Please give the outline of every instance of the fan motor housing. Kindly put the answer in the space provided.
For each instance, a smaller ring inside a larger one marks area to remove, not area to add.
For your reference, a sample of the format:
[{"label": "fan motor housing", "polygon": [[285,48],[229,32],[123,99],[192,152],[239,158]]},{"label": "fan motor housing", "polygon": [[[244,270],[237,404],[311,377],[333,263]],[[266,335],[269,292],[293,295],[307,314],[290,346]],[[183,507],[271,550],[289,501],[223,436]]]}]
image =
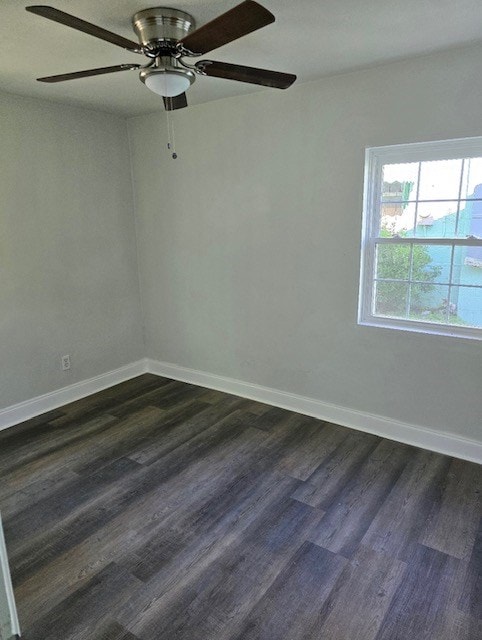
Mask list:
[{"label": "fan motor housing", "polygon": [[137,12],[132,19],[133,28],[140,42],[143,46],[151,49],[164,48],[173,48],[177,42],[183,39],[190,32],[195,29],[196,24],[194,18],[189,14],[183,11],[171,8],[159,7],[155,7]]}]

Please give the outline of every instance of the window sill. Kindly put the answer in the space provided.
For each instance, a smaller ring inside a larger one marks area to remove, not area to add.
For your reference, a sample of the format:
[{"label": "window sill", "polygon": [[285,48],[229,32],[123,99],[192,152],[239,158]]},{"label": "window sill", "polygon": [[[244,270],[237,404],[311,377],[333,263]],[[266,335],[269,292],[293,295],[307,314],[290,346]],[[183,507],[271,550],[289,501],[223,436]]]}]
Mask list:
[{"label": "window sill", "polygon": [[440,324],[424,322],[419,322],[411,320],[396,319],[374,316],[370,316],[367,318],[360,318],[357,323],[362,326],[367,326],[405,331],[419,333],[475,340],[482,340],[482,329],[474,327],[457,326],[453,325],[449,326]]}]

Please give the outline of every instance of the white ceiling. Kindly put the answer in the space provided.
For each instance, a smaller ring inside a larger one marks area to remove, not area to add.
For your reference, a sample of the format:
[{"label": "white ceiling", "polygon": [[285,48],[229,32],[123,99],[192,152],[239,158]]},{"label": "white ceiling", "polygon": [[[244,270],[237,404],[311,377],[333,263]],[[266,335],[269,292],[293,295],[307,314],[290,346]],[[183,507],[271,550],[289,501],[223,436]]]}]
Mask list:
[{"label": "white ceiling", "polygon": [[[482,1],[476,0],[260,0],[277,17],[275,23],[204,57],[298,74],[299,82],[482,40]],[[85,34],[26,12],[24,8],[36,0],[0,0],[0,87],[5,91],[79,105],[126,115],[136,115],[161,109],[160,99],[143,86],[134,71],[49,85],[36,82],[35,77],[131,62],[142,63],[143,58]],[[130,19],[135,12],[153,5],[152,0],[47,0],[55,7],[134,40]],[[187,95],[191,104],[267,89],[231,81],[199,76]],[[200,26],[233,6],[241,0],[167,0],[166,4],[190,12]]]}]

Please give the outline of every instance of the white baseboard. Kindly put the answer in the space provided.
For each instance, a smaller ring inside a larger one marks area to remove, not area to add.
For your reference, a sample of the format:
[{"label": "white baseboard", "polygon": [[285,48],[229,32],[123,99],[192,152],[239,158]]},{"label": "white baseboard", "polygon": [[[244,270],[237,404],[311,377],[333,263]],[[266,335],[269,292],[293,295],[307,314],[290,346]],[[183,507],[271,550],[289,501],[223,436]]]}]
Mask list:
[{"label": "white baseboard", "polygon": [[147,360],[143,359],[117,369],[68,386],[0,410],[0,430],[4,429],[39,415],[53,410],[71,402],[75,401],[125,381],[147,372]]},{"label": "white baseboard", "polygon": [[475,462],[482,463],[482,442],[475,441],[423,427],[398,421],[387,417],[366,413],[279,390],[184,367],[169,363],[148,359],[147,368],[150,373],[240,396],[300,413],[351,428],[451,456]]}]

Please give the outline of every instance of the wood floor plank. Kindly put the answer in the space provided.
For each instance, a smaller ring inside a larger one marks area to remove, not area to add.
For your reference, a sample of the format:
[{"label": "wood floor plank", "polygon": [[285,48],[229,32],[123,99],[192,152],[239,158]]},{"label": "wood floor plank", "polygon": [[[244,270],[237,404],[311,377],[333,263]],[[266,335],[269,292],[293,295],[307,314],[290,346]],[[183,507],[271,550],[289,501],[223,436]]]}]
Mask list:
[{"label": "wood floor plank", "polygon": [[443,623],[439,624],[437,640],[480,640],[482,637],[482,619],[473,617],[463,613],[449,606],[443,613]]},{"label": "wood floor plank", "polygon": [[58,423],[65,424],[80,417],[83,419],[90,419],[93,415],[103,413],[109,413],[109,409],[117,407],[130,399],[135,398],[149,390],[157,389],[172,382],[171,380],[149,374],[144,374],[140,376],[106,389],[91,396],[86,397],[73,402],[62,407],[62,411],[65,415],[63,419],[59,418]]},{"label": "wood floor plank", "polygon": [[139,465],[131,460],[125,458],[112,461],[109,465],[103,467],[87,478],[81,478],[77,476],[70,482],[63,485],[39,501],[4,521],[4,531],[7,539],[20,541],[28,538],[33,527],[37,532],[51,527],[53,523],[63,522],[66,516],[71,513],[73,508],[90,501],[96,495],[100,495],[105,488],[120,480],[129,473],[138,469]]},{"label": "wood floor plank", "polygon": [[[69,546],[65,552],[53,553],[44,561],[45,548],[36,549],[35,564],[32,572],[28,562],[18,570],[16,558],[11,559],[11,564],[18,610],[22,628],[35,628],[37,621],[60,605],[64,600],[86,586],[102,570],[110,564],[115,562],[137,544],[139,536],[145,535],[142,527],[135,528],[128,526],[128,519],[119,517],[103,530],[101,535],[95,534],[74,546]],[[23,578],[25,573],[27,578],[16,584],[19,570]]]},{"label": "wood floor plank", "polygon": [[70,443],[81,440],[90,432],[94,432],[118,420],[113,416],[106,414],[95,416],[92,420],[70,423],[67,430],[64,425],[58,426],[56,420],[43,424],[38,428],[34,438],[25,438],[22,444],[17,444],[16,440],[11,445],[0,449],[0,463],[4,471],[13,472],[18,469],[24,469],[26,465],[40,459],[44,462],[46,455],[63,449]]},{"label": "wood floor plank", "polygon": [[170,562],[172,558],[180,554],[188,541],[188,537],[179,528],[173,529],[165,527],[158,527],[145,544],[137,545],[131,554],[125,554],[122,564],[130,573],[143,582],[147,582],[150,578],[158,573]]},{"label": "wood floor plank", "polygon": [[147,391],[141,395],[132,397],[127,400],[118,404],[110,410],[112,414],[118,417],[125,417],[147,405],[154,406],[164,409],[171,409],[180,405],[205,395],[204,390],[200,388],[189,385],[185,385],[176,381],[167,381],[163,385]]},{"label": "wood floor plank", "polygon": [[166,393],[160,393],[160,397],[151,404],[165,410],[170,409],[187,401],[195,399],[195,398],[202,399],[202,396],[206,394],[206,390],[200,387],[183,383],[176,383],[176,388]]},{"label": "wood floor plank", "polygon": [[102,624],[96,632],[95,640],[141,640],[129,632],[123,627],[115,621],[108,621]]},{"label": "wood floor plank", "polygon": [[216,390],[210,389],[205,389],[202,398],[203,402],[214,405],[218,404],[220,402],[232,400],[239,399],[239,397]]},{"label": "wood floor plank", "polygon": [[[96,439],[97,433],[109,428],[113,423],[118,422],[117,418],[108,414],[102,414],[89,420],[79,421],[73,428],[70,424],[67,429],[61,428],[58,433],[52,428],[45,439],[40,435],[33,440],[27,439],[24,447],[17,449],[7,462],[1,461],[2,469],[8,473],[9,480],[19,489],[38,481],[39,477],[61,468],[71,469],[66,461],[69,452],[73,447],[82,452],[86,447],[85,442],[86,438],[90,433]],[[55,421],[48,425],[54,428]]]},{"label": "wood floor plank", "polygon": [[255,477],[255,481],[243,489],[239,488],[231,503],[231,509],[221,509],[218,517],[211,518],[207,512],[203,518],[195,517],[196,526],[191,543],[185,546],[180,553],[173,555],[165,565],[138,591],[133,596],[118,619],[128,628],[132,630],[136,625],[147,624],[158,616],[163,607],[175,606],[178,591],[186,588],[191,583],[197,580],[212,563],[219,560],[232,545],[240,545],[248,528],[253,527],[274,502],[287,499],[298,482],[292,478],[278,473],[266,471]]},{"label": "wood floor plank", "polygon": [[410,447],[383,439],[356,474],[354,474],[327,511],[311,541],[336,553],[341,553],[349,557],[353,554],[366,532],[385,499],[389,494],[406,464],[411,454]]},{"label": "wood floor plank", "polygon": [[[66,515],[78,509],[91,500],[94,494],[101,495],[102,487],[107,487],[114,481],[108,476],[94,474],[84,479],[75,478],[70,485],[66,485],[43,500],[19,513],[15,517],[11,522],[9,518],[4,522],[6,539],[11,545],[14,551],[23,543],[25,537],[33,528],[37,536],[42,527],[49,526],[49,521],[62,519]],[[145,425],[156,424],[162,415],[160,409],[148,407],[141,412],[135,419],[128,423],[116,422],[110,425],[109,433],[105,430],[93,437],[100,448],[119,433],[128,430],[129,428],[138,429]],[[71,465],[78,464],[82,454],[79,453],[79,442],[68,445],[64,458],[71,460]],[[83,454],[90,457],[93,452],[84,442]],[[92,435],[87,434],[85,439],[86,443]],[[125,475],[121,470],[118,477]],[[131,470],[135,464],[133,460]]]},{"label": "wood floor plank", "polygon": [[[347,435],[344,428],[322,422],[306,416],[282,410],[282,413],[275,413],[281,419],[275,423],[270,421],[270,428],[263,431],[268,431],[268,437],[259,453],[260,457],[264,456],[267,464],[299,479],[306,479],[319,465],[322,460],[326,458]],[[253,426],[259,428],[259,418]]]},{"label": "wood floor plank", "polygon": [[448,607],[441,616],[443,622],[438,625],[437,636],[437,640],[479,640],[482,636],[482,620],[478,620],[467,615],[455,609]]},{"label": "wood floor plank", "polygon": [[294,416],[293,412],[288,411],[277,407],[272,407],[267,411],[260,414],[257,418],[253,425],[255,427],[262,430],[271,432],[281,423]]},{"label": "wood floor plank", "polygon": [[454,459],[448,472],[446,484],[441,505],[427,522],[425,533],[420,541],[427,546],[461,559],[467,559],[471,555],[478,529],[482,505],[481,501],[482,493],[482,467],[476,464]]},{"label": "wood floor plank", "polygon": [[262,416],[266,414],[266,413],[273,408],[269,405],[253,400],[246,400],[246,407],[244,407],[244,410],[248,411],[253,414],[258,416]]},{"label": "wood floor plank", "polygon": [[370,526],[361,543],[375,550],[403,559],[409,559],[418,543],[432,509],[438,499],[437,495],[448,471],[450,463],[450,458],[424,450],[418,450],[405,468],[382,506],[372,521]]},{"label": "wood floor plank", "polygon": [[111,562],[90,580],[72,594],[60,602],[59,605],[40,618],[32,628],[26,630],[22,636],[27,640],[54,640],[61,637],[66,638],[75,638],[79,640],[88,640],[94,638],[97,633],[95,629],[99,622],[104,617],[106,608],[110,610],[110,615],[115,615],[116,610],[129,598],[129,592],[137,587],[138,581],[130,574]]},{"label": "wood floor plank", "polygon": [[151,437],[143,438],[138,447],[132,448],[129,453],[130,458],[144,465],[150,464],[160,459],[182,444],[189,441],[193,435],[211,427],[217,422],[238,410],[244,402],[238,398],[230,398],[218,403],[215,407],[197,402],[193,405],[201,409],[193,412],[182,412],[182,408],[170,418],[163,420],[162,425],[162,439],[158,433],[153,433]]},{"label": "wood floor plank", "polygon": [[307,638],[309,633],[317,624],[324,606],[347,562],[346,559],[309,542],[304,542],[264,595],[247,615],[240,632],[233,640],[278,640],[282,638],[293,640],[301,640]]},{"label": "wood floor plank", "polygon": [[298,440],[296,447],[288,448],[286,452],[281,458],[278,464],[278,469],[301,480],[307,480],[333,450],[337,443],[348,437],[347,430],[343,428],[314,418],[307,417],[296,426],[296,433]]},{"label": "wood floor plank", "polygon": [[164,633],[168,637],[181,637],[187,639],[216,636],[227,640],[240,626],[245,616],[257,601],[267,590],[293,554],[319,519],[320,514],[306,505],[287,499],[270,506],[251,527],[247,529],[241,545],[235,546],[231,545],[222,556],[212,563],[194,580],[189,582],[178,595],[175,602],[159,603],[155,617],[142,617],[133,628],[134,633],[147,640],[157,638]]},{"label": "wood floor plank", "polygon": [[[88,418],[86,433],[81,439],[67,439],[63,447],[56,447],[44,454],[42,458],[30,462],[16,469],[9,476],[17,483],[17,487],[21,489],[21,483],[30,484],[35,477],[35,482],[39,482],[44,474],[50,476],[63,469],[70,471],[75,467],[97,455],[100,449],[111,446],[120,437],[126,437],[130,429],[137,431],[147,426],[156,425],[165,413],[156,407],[147,406],[123,422],[112,417],[106,420]],[[92,430],[88,427],[93,421],[97,427]]]},{"label": "wood floor plank", "polygon": [[[141,465],[142,460],[137,460],[135,456],[139,449],[150,448],[160,440],[160,432],[162,432],[162,441],[168,440],[167,434],[175,430],[176,436],[178,433],[177,426],[182,425],[186,421],[196,416],[201,416],[208,405],[194,399],[186,402],[180,406],[176,406],[168,410],[160,410],[156,407],[151,407],[155,419],[139,420],[147,408],[138,409],[136,413],[126,415],[122,421],[116,438],[111,437],[88,458],[75,465],[74,469],[80,474],[90,474],[103,465],[108,464],[115,459],[127,457]],[[172,447],[177,446],[171,442],[175,439],[170,437],[169,441]],[[192,436],[192,432],[188,435]]]},{"label": "wood floor plank", "polygon": [[49,429],[49,423],[56,418],[63,417],[64,413],[62,409],[57,409],[32,418],[12,428],[0,430],[0,452],[5,452],[10,448],[15,449],[24,445],[25,441],[37,437],[40,432],[44,429]]},{"label": "wood floor plank", "polygon": [[406,564],[391,557],[360,546],[340,576],[322,612],[321,620],[311,628],[310,632],[305,636],[306,640],[315,640],[320,637],[327,640],[337,640],[354,639],[372,640],[376,637],[392,599],[404,576],[406,569]]},{"label": "wood floor plank", "polygon": [[[225,466],[223,460],[228,450],[224,449],[218,461],[211,457],[209,473],[202,473],[200,469],[193,469],[189,471],[204,487],[193,492],[191,488],[189,497],[183,495],[183,484],[189,486],[189,479],[186,475],[180,478],[179,487],[176,491],[179,495],[178,504],[170,503],[171,511],[163,520],[163,528],[158,528],[150,539],[137,547],[133,554],[127,557],[123,564],[136,576],[145,581],[171,565],[174,559],[181,556],[185,547],[199,540],[206,546],[213,535],[215,540],[220,531],[226,538],[232,527],[249,526],[254,506],[261,508],[273,483],[277,480],[281,488],[284,486],[283,476],[270,474],[260,468],[255,462],[250,464],[249,457],[242,454],[242,446],[235,445],[238,455],[235,463]],[[295,484],[291,480],[290,487]]]},{"label": "wood floor plank", "polygon": [[[380,443],[381,439],[372,435],[342,430],[334,425],[327,425],[324,430],[327,434],[325,455],[321,457],[319,466],[306,481],[297,490],[293,497],[312,506],[324,509],[328,508],[335,499],[347,482]],[[332,434],[327,430],[332,428]]]},{"label": "wood floor plank", "polygon": [[384,619],[376,640],[405,640],[410,637],[418,640],[431,640],[439,638],[444,627],[443,622],[449,606],[451,589],[459,571],[460,561],[450,556],[423,546],[419,545],[408,564],[407,571],[402,582],[393,599]]},{"label": "wood floor plank", "polygon": [[[25,476],[24,469],[18,470],[22,473],[11,474],[11,480],[8,484],[8,490],[0,499],[1,508],[3,520],[8,520],[15,517],[16,514],[45,499],[52,491],[57,490],[64,485],[71,483],[78,477],[76,473],[68,469],[60,467],[39,468],[37,464],[37,469],[32,469],[33,465],[29,465],[29,474]],[[7,490],[7,485],[3,487]]]},{"label": "wood floor plank", "polygon": [[458,605],[458,608],[475,619],[482,620],[482,517],[481,515],[477,534],[471,556],[467,564],[463,587]]}]

